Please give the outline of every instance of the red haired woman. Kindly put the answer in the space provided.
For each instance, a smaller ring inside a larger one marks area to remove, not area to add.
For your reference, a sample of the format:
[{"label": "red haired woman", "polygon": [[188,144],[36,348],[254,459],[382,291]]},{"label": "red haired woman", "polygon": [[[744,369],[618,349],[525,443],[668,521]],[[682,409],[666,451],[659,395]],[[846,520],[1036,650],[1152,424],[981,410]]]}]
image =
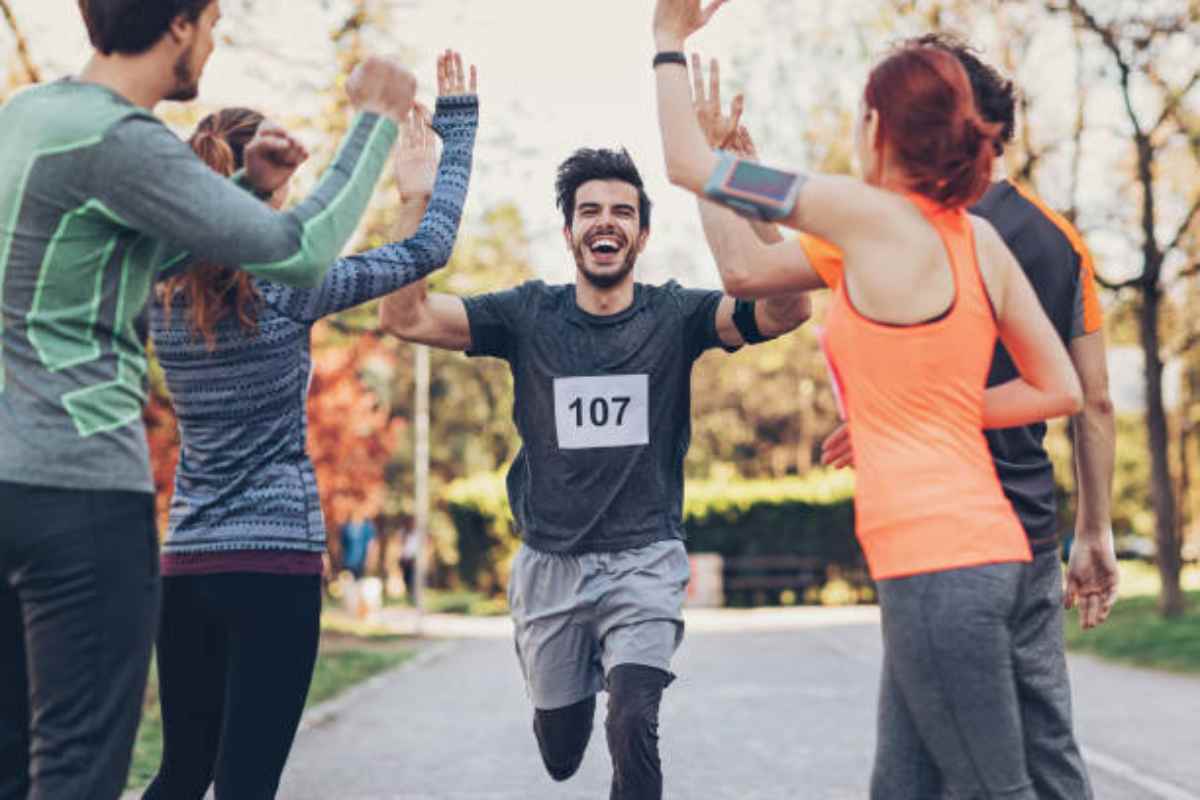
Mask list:
[{"label": "red haired woman", "polygon": [[[982,429],[1014,426],[1078,411],[1082,393],[1068,356],[1018,264],[991,225],[965,211],[988,187],[998,131],[979,116],[966,73],[953,55],[940,48],[910,44],[883,59],[871,72],[856,120],[856,149],[863,177],[799,175],[770,170],[710,150],[693,114],[682,45],[726,0],[701,8],[699,0],[659,0],[655,18],[659,107],[667,169],[672,182],[714,202],[815,235],[842,249],[846,265],[827,320],[826,342],[842,389],[857,465],[856,528],[879,592],[885,651],[872,798],[963,797],[1037,798],[1026,770],[1019,700],[1013,676],[1010,619],[1030,545],[997,480]],[[797,240],[769,246],[728,213],[709,236],[727,292],[753,298],[825,286]],[[1013,356],[1022,377],[984,391],[997,336]],[[937,765],[916,775],[913,764]]]}]

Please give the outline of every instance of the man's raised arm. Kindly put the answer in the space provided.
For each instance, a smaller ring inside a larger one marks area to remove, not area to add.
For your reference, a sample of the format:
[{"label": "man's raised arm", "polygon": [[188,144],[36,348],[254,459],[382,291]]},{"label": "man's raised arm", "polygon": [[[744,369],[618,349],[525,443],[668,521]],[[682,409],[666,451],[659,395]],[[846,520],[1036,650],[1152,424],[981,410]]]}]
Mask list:
[{"label": "man's raised arm", "polygon": [[[278,213],[249,193],[211,170],[182,142],[154,118],[144,115],[131,116],[114,126],[97,149],[92,166],[92,194],[104,212],[126,226],[189,252],[192,256],[241,268],[260,276],[301,287],[317,285],[358,226],[397,135],[398,123],[411,109],[417,82],[409,71],[394,61],[370,57],[353,72],[346,88],[358,113],[335,159],[309,197],[290,212]],[[253,149],[270,157],[270,143],[252,143],[246,153],[250,173]]]},{"label": "man's raised arm", "polygon": [[380,329],[407,342],[423,344],[443,349],[465,351],[471,347],[472,339],[468,316],[464,302],[461,298],[452,295],[428,292],[425,280],[421,280],[392,293],[384,298],[380,307]]}]

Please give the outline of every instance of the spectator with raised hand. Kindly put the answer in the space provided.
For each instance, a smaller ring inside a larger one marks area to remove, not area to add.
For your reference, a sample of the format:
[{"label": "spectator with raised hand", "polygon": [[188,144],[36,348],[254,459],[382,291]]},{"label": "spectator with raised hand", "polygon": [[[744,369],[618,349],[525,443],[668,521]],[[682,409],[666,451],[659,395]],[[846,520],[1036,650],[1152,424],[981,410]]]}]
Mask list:
[{"label": "spectator with raised hand", "polygon": [[[857,459],[856,530],[878,588],[883,622],[884,659],[872,797],[1001,796],[1033,800],[1041,795],[1028,770],[1026,729],[1014,667],[1022,658],[1022,634],[1014,617],[1031,560],[1030,544],[997,479],[981,429],[1013,427],[1080,410],[1082,392],[1067,352],[1020,267],[993,226],[965,211],[986,192],[1002,127],[980,118],[967,73],[952,53],[928,43],[908,42],[872,68],[856,118],[855,143],[863,179],[784,172],[711,150],[691,113],[683,43],[727,1],[657,0],[654,23],[660,123],[668,174],[674,184],[740,211],[817,235],[844,253],[844,269],[830,312],[825,340],[845,401]],[[726,226],[727,259],[717,259],[727,291],[760,298],[827,285],[800,240],[767,245],[743,229]],[[998,336],[1018,367],[1011,381],[983,390]]]},{"label": "spectator with raised hand", "polygon": [[215,42],[220,0],[81,0],[79,6],[95,52],[80,76],[31,87],[12,95],[0,109],[0,294],[0,687],[0,796],[116,798],[123,789],[140,711],[159,602],[154,496],[142,413],[147,363],[135,324],[158,272],[177,253],[242,266],[255,274],[298,285],[317,285],[358,224],[416,89],[412,74],[393,61],[372,57],[357,68],[346,86],[358,115],[337,158],[307,201],[285,214],[271,209],[245,189],[269,196],[304,157],[304,148],[278,129],[266,128],[245,150],[246,171],[233,182],[215,174],[152,113],[160,100],[192,100]]},{"label": "spectator with raised hand", "polygon": [[[431,273],[450,260],[470,179],[478,117],[475,70],[467,82],[460,54],[448,51],[438,56],[438,101],[434,115],[418,103],[403,125],[394,167],[400,203],[394,243],[335,261],[315,288],[295,288],[238,270],[237,266],[205,262],[161,283],[152,309],[151,330],[179,421],[181,448],[167,536],[162,549],[163,614],[156,646],[164,743],[160,770],[144,796],[151,799],[201,798],[213,783],[217,797],[274,797],[303,708],[317,654],[325,530],[314,470],[306,451],[306,396],[310,373],[310,329],[316,320],[382,296]],[[240,169],[247,144],[264,124],[261,114],[245,109],[227,109],[202,120],[190,144],[217,175]],[[286,184],[269,199],[277,208],[285,201]],[[436,137],[445,143],[438,161]]]}]

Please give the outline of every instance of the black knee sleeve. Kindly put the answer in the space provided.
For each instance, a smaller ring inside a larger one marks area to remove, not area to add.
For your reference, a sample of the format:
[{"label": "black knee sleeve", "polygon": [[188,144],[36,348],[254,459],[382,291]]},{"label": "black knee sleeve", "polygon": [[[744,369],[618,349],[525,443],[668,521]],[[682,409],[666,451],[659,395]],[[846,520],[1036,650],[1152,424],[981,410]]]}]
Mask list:
[{"label": "black knee sleeve", "polygon": [[555,781],[563,781],[575,774],[581,764],[592,732],[596,701],[593,696],[570,706],[547,710],[537,709],[534,716],[533,727],[543,761],[548,772]]},{"label": "black knee sleeve", "polygon": [[658,715],[663,691],[673,678],[668,672],[648,666],[623,664],[615,667],[608,674],[609,703],[606,724],[607,737],[614,768],[613,798],[624,800],[651,800],[662,797],[662,774],[658,748]]}]

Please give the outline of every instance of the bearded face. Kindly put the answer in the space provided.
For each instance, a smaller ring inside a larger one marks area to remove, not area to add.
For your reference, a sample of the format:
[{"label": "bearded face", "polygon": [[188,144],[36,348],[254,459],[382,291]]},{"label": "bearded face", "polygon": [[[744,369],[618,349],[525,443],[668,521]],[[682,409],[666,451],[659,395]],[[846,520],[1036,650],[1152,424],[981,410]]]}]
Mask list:
[{"label": "bearded face", "polygon": [[192,65],[195,58],[195,44],[193,43],[179,55],[173,67],[173,76],[175,83],[175,89],[165,98],[170,101],[185,102],[193,100],[198,96],[199,84],[199,75],[194,73]]},{"label": "bearded face", "polygon": [[191,40],[177,58],[172,69],[175,86],[171,93],[167,94],[166,100],[186,102],[195,99],[198,95],[200,78],[215,45],[214,28],[221,16],[219,0],[213,0],[198,17],[192,28],[192,36]]},{"label": "bearded face", "polygon": [[630,280],[633,268],[646,240],[649,231],[642,231],[640,225],[637,187],[620,180],[594,180],[581,185],[576,192],[575,211],[571,227],[564,231],[568,244],[575,259],[580,277],[598,288],[608,289]]}]

